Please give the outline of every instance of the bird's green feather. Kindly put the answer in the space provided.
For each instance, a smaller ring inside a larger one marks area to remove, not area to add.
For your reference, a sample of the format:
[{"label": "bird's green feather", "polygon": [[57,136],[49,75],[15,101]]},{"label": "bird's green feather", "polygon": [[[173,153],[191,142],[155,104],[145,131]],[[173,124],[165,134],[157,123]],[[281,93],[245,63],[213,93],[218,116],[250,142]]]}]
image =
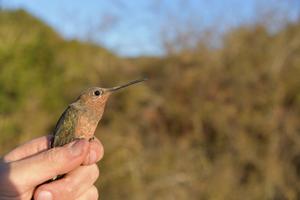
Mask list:
[{"label": "bird's green feather", "polygon": [[78,117],[78,115],[79,109],[75,108],[77,107],[71,104],[68,107],[61,116],[57,123],[53,133],[54,137],[53,141],[51,145],[53,147],[62,146],[66,144],[71,142],[76,139],[75,136],[75,129]]}]

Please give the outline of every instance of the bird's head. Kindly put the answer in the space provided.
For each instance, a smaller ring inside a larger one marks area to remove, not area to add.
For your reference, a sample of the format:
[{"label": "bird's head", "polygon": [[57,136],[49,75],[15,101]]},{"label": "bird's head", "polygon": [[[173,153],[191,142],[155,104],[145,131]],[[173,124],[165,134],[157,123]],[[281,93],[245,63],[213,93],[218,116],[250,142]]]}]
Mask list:
[{"label": "bird's head", "polygon": [[104,108],[105,105],[110,95],[114,92],[120,89],[127,87],[131,85],[145,81],[147,79],[139,79],[126,83],[126,84],[110,88],[105,88],[95,87],[89,88],[82,93],[79,97],[78,100],[81,104],[86,105],[89,107],[96,109]]}]

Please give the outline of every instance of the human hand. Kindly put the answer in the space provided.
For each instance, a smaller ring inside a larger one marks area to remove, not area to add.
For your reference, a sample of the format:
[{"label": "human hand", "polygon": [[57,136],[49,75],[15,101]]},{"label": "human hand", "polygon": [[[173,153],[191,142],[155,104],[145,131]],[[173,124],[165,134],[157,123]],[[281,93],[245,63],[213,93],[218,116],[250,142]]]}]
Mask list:
[{"label": "human hand", "polygon": [[[98,167],[95,163],[103,157],[103,147],[98,138],[89,142],[85,140],[78,140],[64,146],[49,149],[50,137],[40,137],[16,148],[3,157],[0,161],[0,200],[29,200],[33,198],[37,200],[55,200],[74,199],[78,200],[89,199],[98,199],[98,192],[94,184],[99,175]],[[64,178],[47,183],[45,182],[60,174],[65,174]]]}]

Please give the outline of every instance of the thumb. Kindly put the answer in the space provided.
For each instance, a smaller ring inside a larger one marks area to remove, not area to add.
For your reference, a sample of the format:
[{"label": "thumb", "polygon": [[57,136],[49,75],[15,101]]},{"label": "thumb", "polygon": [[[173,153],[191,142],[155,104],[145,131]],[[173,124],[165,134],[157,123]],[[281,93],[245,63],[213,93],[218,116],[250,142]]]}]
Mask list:
[{"label": "thumb", "polygon": [[72,170],[81,165],[85,158],[89,149],[89,145],[88,141],[84,140],[78,140],[73,142],[62,147],[53,148],[49,150],[25,159],[17,161],[10,163],[10,178],[13,183],[17,183],[17,185],[24,189],[27,188],[29,189],[38,185],[58,175],[64,174]]}]

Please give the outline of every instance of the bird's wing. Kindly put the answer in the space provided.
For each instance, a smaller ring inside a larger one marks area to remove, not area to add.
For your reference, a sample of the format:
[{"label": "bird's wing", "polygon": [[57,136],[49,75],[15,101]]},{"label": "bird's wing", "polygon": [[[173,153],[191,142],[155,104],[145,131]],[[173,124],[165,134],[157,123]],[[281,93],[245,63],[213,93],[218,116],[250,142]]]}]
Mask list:
[{"label": "bird's wing", "polygon": [[54,130],[53,133],[54,138],[52,143],[51,146],[52,147],[62,146],[76,139],[75,136],[75,127],[77,122],[78,114],[78,109],[74,106],[72,104],[68,106],[68,107],[63,113],[58,121]]}]

